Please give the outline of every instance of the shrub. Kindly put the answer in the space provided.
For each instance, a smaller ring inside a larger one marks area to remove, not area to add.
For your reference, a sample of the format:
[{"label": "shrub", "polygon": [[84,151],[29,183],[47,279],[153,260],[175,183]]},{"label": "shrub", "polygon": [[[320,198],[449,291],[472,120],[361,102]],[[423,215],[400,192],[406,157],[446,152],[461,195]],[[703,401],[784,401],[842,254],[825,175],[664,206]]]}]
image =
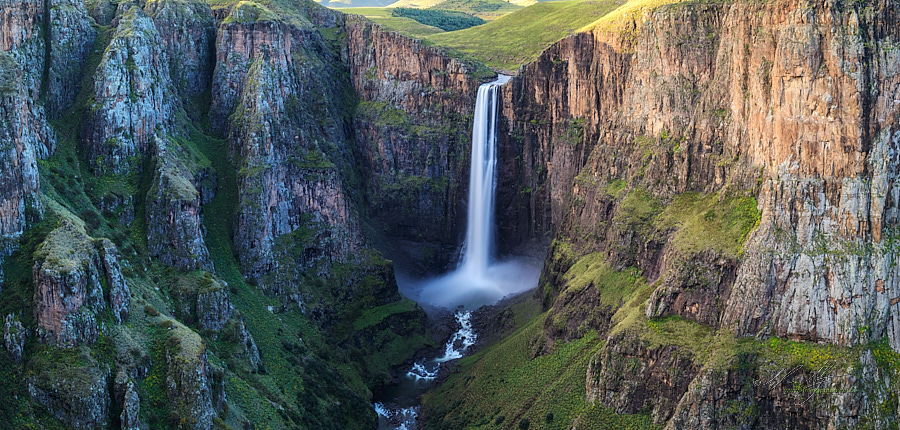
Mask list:
[{"label": "shrub", "polygon": [[158,310],[153,306],[148,304],[144,307],[144,311],[146,315],[153,317],[159,316],[160,314]]}]

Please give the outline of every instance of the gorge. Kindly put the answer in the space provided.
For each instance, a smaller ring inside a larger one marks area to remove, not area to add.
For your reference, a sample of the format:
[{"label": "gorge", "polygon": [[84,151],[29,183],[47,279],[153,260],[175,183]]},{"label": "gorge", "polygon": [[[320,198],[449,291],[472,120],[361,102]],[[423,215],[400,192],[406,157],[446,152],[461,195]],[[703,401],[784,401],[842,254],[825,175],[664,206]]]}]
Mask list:
[{"label": "gorge", "polygon": [[[417,414],[423,428],[668,428],[895,428],[900,404],[900,266],[898,259],[900,107],[900,4],[889,0],[596,2],[592,23],[547,47],[492,92],[496,135],[496,164],[479,160],[472,138],[479,87],[498,78],[481,60],[303,0],[240,1],[158,0],[4,0],[0,2],[0,319],[0,421],[11,428],[309,428],[376,428],[375,400],[419,362],[442,355],[453,330],[432,304],[469,310],[537,285],[536,290],[468,314],[478,340],[463,358],[446,362]],[[446,272],[482,279],[504,266],[521,277],[487,295],[438,296]],[[527,258],[506,267],[507,257],[537,254],[543,259],[531,275]],[[481,180],[469,168],[491,165]],[[487,189],[495,189],[494,210],[484,197]]]}]

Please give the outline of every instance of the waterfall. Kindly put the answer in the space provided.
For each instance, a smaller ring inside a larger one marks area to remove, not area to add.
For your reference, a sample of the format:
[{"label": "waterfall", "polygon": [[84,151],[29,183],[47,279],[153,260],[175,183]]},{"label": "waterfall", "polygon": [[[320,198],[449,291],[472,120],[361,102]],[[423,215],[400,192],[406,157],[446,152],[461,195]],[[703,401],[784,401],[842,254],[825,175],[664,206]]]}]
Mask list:
[{"label": "waterfall", "polygon": [[494,214],[494,206],[496,182],[496,130],[499,87],[508,81],[509,77],[500,75],[499,79],[493,82],[484,84],[479,87],[476,102],[472,136],[467,228],[460,270],[475,279],[485,279],[490,261],[493,244]]},{"label": "waterfall", "polygon": [[535,287],[540,268],[521,260],[510,259],[496,262],[493,255],[495,198],[497,179],[497,128],[500,87],[509,81],[510,77],[501,75],[496,81],[481,85],[478,90],[473,121],[467,221],[466,233],[462,248],[461,257],[456,271],[421,283],[421,290],[416,300],[451,309],[461,307],[471,310],[483,305],[495,303],[505,296],[521,292]]},{"label": "waterfall", "polygon": [[416,282],[397,277],[402,292],[420,303],[426,303],[454,310],[459,329],[448,339],[441,357],[432,357],[415,362],[408,371],[405,380],[400,382],[396,394],[391,401],[375,403],[374,407],[379,417],[379,429],[416,429],[419,408],[410,396],[399,393],[415,392],[420,394],[436,379],[441,363],[461,358],[475,345],[477,337],[473,324],[473,310],[483,305],[495,303],[506,296],[523,292],[536,286],[540,270],[540,263],[520,258],[509,258],[505,261],[493,261],[495,196],[497,180],[497,121],[500,89],[511,77],[500,75],[496,81],[481,85],[478,90],[472,134],[471,158],[466,235],[457,270],[436,278]]}]

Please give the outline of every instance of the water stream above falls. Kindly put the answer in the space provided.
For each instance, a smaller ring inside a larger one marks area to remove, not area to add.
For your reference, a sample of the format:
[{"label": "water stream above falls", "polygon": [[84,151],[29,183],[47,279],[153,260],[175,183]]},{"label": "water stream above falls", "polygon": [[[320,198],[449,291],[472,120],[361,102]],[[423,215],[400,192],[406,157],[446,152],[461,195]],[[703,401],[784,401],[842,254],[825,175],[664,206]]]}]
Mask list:
[{"label": "water stream above falls", "polygon": [[398,285],[402,294],[427,307],[443,308],[453,311],[457,329],[446,343],[443,354],[416,362],[395,386],[389,387],[378,397],[382,400],[374,405],[379,417],[379,429],[413,429],[417,427],[419,409],[418,397],[428,390],[437,377],[442,363],[463,357],[475,343],[477,336],[472,326],[472,311],[482,306],[496,303],[503,298],[529,290],[536,286],[540,272],[540,264],[526,258],[510,258],[499,260],[494,258],[496,174],[497,155],[496,151],[497,117],[500,87],[511,78],[501,74],[496,81],[481,85],[477,95],[472,136],[472,146],[466,234],[457,270],[436,278],[421,280],[408,279],[398,273]]}]

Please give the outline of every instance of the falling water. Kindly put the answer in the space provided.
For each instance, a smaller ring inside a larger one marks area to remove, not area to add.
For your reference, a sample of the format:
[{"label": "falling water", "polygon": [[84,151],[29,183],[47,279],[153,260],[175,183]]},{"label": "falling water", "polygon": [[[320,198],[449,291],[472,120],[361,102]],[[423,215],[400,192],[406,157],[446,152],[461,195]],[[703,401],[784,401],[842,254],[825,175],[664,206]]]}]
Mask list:
[{"label": "falling water", "polygon": [[460,306],[469,309],[474,309],[482,305],[494,303],[505,296],[528,290],[536,285],[538,270],[534,265],[515,260],[500,262],[494,261],[492,253],[494,245],[494,216],[497,156],[496,144],[497,138],[497,118],[500,87],[508,81],[510,77],[501,75],[496,81],[481,85],[477,95],[472,135],[472,140],[467,227],[460,263],[456,272],[422,282],[418,300],[451,309]]},{"label": "falling water", "polygon": [[408,370],[406,379],[397,386],[391,401],[373,404],[379,418],[379,429],[411,429],[417,426],[419,408],[417,399],[411,398],[409,392],[422,393],[437,377],[441,363],[463,357],[475,343],[477,336],[472,324],[472,310],[483,305],[495,303],[505,296],[529,290],[537,285],[540,266],[521,258],[498,262],[493,259],[493,241],[497,154],[497,117],[500,87],[511,78],[501,74],[496,81],[481,85],[477,94],[473,127],[469,190],[467,229],[460,262],[456,271],[437,278],[421,281],[407,280],[398,275],[398,283],[403,294],[418,301],[456,310],[455,317],[460,327],[447,342],[443,356],[418,361]]},{"label": "falling water", "polygon": [[464,251],[460,271],[471,278],[482,279],[486,277],[488,266],[491,260],[491,253],[494,222],[494,207],[496,180],[496,128],[499,87],[510,79],[502,75],[497,81],[481,85],[478,91],[476,102],[472,136],[467,228]]}]

